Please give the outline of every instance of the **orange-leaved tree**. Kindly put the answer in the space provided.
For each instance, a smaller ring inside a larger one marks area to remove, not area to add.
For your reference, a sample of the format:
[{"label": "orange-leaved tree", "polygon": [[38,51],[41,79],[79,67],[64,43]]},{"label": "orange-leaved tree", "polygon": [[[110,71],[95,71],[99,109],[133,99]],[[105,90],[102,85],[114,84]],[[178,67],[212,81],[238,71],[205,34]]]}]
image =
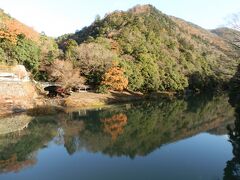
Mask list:
[{"label": "orange-leaved tree", "polygon": [[10,33],[8,30],[4,29],[0,29],[0,39],[5,39],[9,41],[14,44],[16,44],[17,40],[17,35],[15,34]]},{"label": "orange-leaved tree", "polygon": [[124,74],[124,70],[122,68],[115,66],[114,66],[107,70],[103,76],[103,81],[102,79],[101,85],[105,85],[109,87],[109,89],[118,91],[122,91],[127,88],[128,84],[128,80],[125,76]]},{"label": "orange-leaved tree", "polygon": [[35,42],[38,42],[40,37],[39,33],[37,32],[33,29],[29,27],[28,27],[17,20],[5,14],[3,10],[0,9],[0,39],[4,39],[8,40],[12,43],[16,44],[17,40],[17,36],[23,34],[26,38],[31,40]]}]

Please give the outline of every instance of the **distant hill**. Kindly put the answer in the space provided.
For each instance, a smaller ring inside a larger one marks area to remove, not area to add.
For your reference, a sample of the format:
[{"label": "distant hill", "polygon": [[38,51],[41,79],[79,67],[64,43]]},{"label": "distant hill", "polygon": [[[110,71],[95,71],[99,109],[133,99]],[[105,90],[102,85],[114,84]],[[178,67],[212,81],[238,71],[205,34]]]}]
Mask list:
[{"label": "distant hill", "polygon": [[[91,55],[90,51],[100,51],[108,54],[112,53],[111,57],[114,57],[124,69],[129,81],[129,88],[133,90],[153,91],[158,90],[182,90],[188,87],[195,89],[209,88],[217,85],[226,83],[235,74],[237,63],[235,49],[225,39],[211,32],[191,23],[185,21],[181,19],[164,14],[151,5],[145,5],[141,6],[137,6],[127,11],[116,11],[107,15],[102,19],[98,18],[89,26],[73,34],[66,35],[58,38],[58,45],[66,52],[68,49],[67,44],[74,39],[77,43],[73,49],[72,57],[78,64],[80,68],[83,64],[84,58],[94,57],[95,61],[99,63],[98,57]],[[85,55],[82,51],[88,51]],[[110,63],[105,61],[101,60],[104,63]]]},{"label": "distant hill", "polygon": [[213,33],[214,33],[223,39],[234,45],[237,45],[235,46],[240,47],[240,31],[239,31],[232,29],[224,27],[222,28],[218,28],[210,31]]}]

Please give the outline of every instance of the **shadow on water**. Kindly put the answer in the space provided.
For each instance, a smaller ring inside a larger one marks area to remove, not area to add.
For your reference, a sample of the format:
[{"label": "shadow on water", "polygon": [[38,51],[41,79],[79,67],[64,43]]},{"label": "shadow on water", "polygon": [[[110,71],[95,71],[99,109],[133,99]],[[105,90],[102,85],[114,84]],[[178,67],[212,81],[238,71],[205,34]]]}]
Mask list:
[{"label": "shadow on water", "polygon": [[232,180],[236,180],[240,179],[240,104],[238,103],[239,97],[238,93],[234,92],[230,92],[229,101],[232,106],[235,107],[235,120],[233,125],[230,125],[227,127],[228,131],[229,141],[232,145],[233,151],[232,149],[233,158],[226,163],[226,167],[224,170],[224,179],[227,180],[231,179]]},{"label": "shadow on water", "polygon": [[[184,99],[149,101],[139,102],[115,106],[98,110],[81,110],[77,112],[66,113],[58,110],[51,114],[44,109],[33,111],[28,114],[32,119],[28,126],[22,131],[5,134],[0,136],[0,169],[1,173],[19,171],[24,168],[31,166],[37,163],[36,156],[39,150],[48,147],[49,141],[64,146],[68,153],[70,155],[83,150],[94,153],[100,152],[111,157],[116,156],[126,156],[132,158],[139,156],[145,156],[164,145],[170,143],[192,136],[202,132],[207,132],[215,134],[227,134],[226,126],[233,127],[234,113],[234,109],[228,102],[228,98],[226,95],[216,96],[207,96],[201,95]],[[230,137],[234,150],[235,159],[228,162],[225,171],[226,177],[231,172],[235,162],[239,163],[239,138],[235,139],[236,134],[232,132],[236,130],[229,128]],[[43,111],[48,113],[43,115]],[[41,113],[37,115],[33,113]]]},{"label": "shadow on water", "polygon": [[232,145],[232,150],[233,158],[226,163],[226,166],[224,170],[224,179],[227,180],[232,179],[230,180],[240,179],[240,102],[240,75],[240,64],[236,73],[230,82],[229,101],[229,102],[235,109],[235,119],[234,124],[227,127],[228,131],[229,141]]},{"label": "shadow on water", "polygon": [[236,119],[233,126],[234,127],[228,126],[229,141],[231,142],[233,150],[232,149],[233,157],[231,160],[226,163],[226,167],[224,170],[224,179],[229,180],[229,179],[234,180],[240,179],[240,107],[236,107],[236,109],[235,113]]}]

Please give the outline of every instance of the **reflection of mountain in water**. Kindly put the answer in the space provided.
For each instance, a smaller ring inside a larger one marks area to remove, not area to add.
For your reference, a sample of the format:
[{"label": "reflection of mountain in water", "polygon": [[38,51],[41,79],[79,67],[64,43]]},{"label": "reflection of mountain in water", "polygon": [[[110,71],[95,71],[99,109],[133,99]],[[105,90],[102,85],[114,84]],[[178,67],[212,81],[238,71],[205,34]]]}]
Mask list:
[{"label": "reflection of mountain in water", "polygon": [[[37,151],[45,146],[52,140],[59,144],[63,144],[69,153],[72,154],[84,148],[91,152],[101,152],[110,156],[127,156],[131,157],[147,155],[164,144],[170,143],[199,133],[205,131],[217,132],[217,127],[225,126],[234,120],[234,109],[228,103],[228,98],[225,96],[214,97],[210,98],[205,96],[200,96],[183,100],[177,100],[173,101],[161,100],[153,102],[142,102],[114,107],[97,111],[81,111],[68,114],[64,113],[58,113],[57,115],[41,116],[32,117],[32,120],[28,127],[19,133],[8,134],[0,137],[0,167],[1,171],[15,171],[22,168],[25,164],[29,165],[29,162],[35,162],[35,156]],[[222,128],[220,133],[224,133],[224,128]]]},{"label": "reflection of mountain in water", "polygon": [[[226,97],[216,97],[209,101],[203,97],[199,97],[187,102],[183,100],[177,100],[173,102],[164,101],[160,102],[147,102],[133,105],[128,109],[116,110],[112,112],[107,111],[104,115],[104,112],[95,115],[96,118],[85,120],[85,129],[79,133],[79,135],[81,142],[80,146],[86,148],[90,151],[95,152],[99,151],[112,156],[117,156],[126,155],[132,157],[139,155],[146,155],[162,145],[168,143],[176,141],[196,134],[203,131],[208,131],[216,128],[227,122],[232,122],[234,119],[234,111],[228,103]],[[114,114],[121,113],[125,113],[128,118],[128,123],[124,128],[124,132],[114,141],[105,133],[102,130],[102,124],[97,120],[103,118],[102,116],[111,116],[110,113]]]}]

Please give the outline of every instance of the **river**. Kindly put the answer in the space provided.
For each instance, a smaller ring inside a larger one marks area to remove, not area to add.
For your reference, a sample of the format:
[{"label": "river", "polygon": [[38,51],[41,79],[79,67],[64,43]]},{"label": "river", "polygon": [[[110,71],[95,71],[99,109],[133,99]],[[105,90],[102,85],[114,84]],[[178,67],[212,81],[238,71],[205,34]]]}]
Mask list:
[{"label": "river", "polygon": [[136,179],[140,180],[179,179],[204,179],[240,179],[240,142],[236,132],[239,127],[237,110],[229,104],[227,95],[210,96],[200,95],[183,99],[168,100],[160,99],[156,101],[145,101],[118,105],[92,110],[62,111],[46,108],[41,108],[22,114],[0,119],[0,180],[24,180],[29,179],[34,180],[61,179],[104,180],[129,180]]}]

